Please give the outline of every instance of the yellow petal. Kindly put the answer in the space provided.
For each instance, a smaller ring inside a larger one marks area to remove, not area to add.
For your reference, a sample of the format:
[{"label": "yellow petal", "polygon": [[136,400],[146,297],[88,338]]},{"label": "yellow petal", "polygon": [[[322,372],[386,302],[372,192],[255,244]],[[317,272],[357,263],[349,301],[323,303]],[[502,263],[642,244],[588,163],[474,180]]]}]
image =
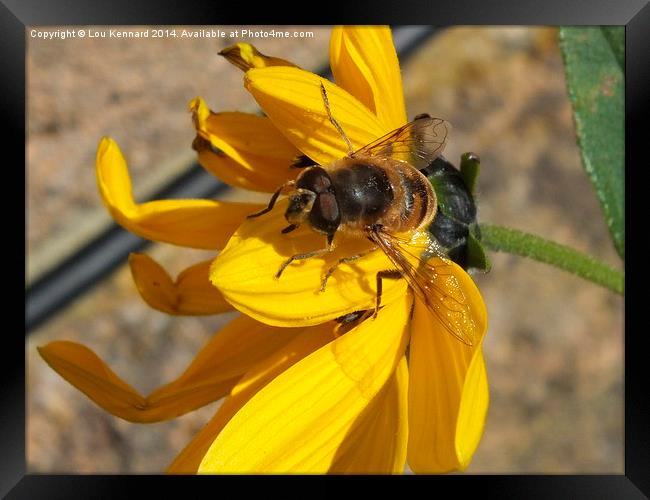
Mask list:
[{"label": "yellow petal", "polygon": [[366,474],[379,474],[402,473],[406,462],[408,433],[408,365],[404,356],[393,375],[386,385],[360,417],[339,449],[329,472],[333,473]]},{"label": "yellow petal", "polygon": [[[240,112],[212,113],[203,99],[198,97],[189,102],[197,134],[211,145],[195,141],[194,146],[199,153],[199,162],[207,156],[210,160],[206,168],[217,175],[221,179],[235,186],[259,191],[272,192],[291,177],[295,177],[297,170],[289,168],[292,162],[300,153],[274,126],[268,118]],[[224,155],[235,161],[236,165],[217,160]],[[245,182],[235,182],[240,176]]]},{"label": "yellow petal", "polygon": [[489,403],[489,388],[486,365],[482,351],[479,351],[473,358],[468,369],[463,387],[456,425],[456,451],[460,470],[464,470],[469,465],[482,436]]},{"label": "yellow petal", "polygon": [[311,354],[285,371],[253,396],[228,423],[210,447],[199,468],[199,473],[262,472],[322,473],[329,470],[342,443],[361,414],[390,378],[403,355],[408,338],[407,325],[411,304],[409,296],[382,309],[375,320],[370,319]]},{"label": "yellow petal", "polygon": [[271,66],[295,66],[295,64],[280,58],[267,56],[261,53],[251,44],[240,42],[223,49],[219,54],[223,56],[232,64],[244,71],[254,68],[259,68]]},{"label": "yellow petal", "polygon": [[278,329],[267,326],[245,317],[239,317],[231,322],[206,344],[183,374],[176,380],[155,390],[146,398],[117,376],[93,351],[82,345],[67,341],[55,341],[37,349],[45,361],[66,380],[81,391],[102,408],[114,415],[132,422],[154,422],[173,418],[205,405],[226,395],[245,372],[252,366],[289,341],[299,332],[295,329]]},{"label": "yellow petal", "polygon": [[314,74],[297,68],[285,67],[272,67],[248,70],[244,79],[245,85],[274,124],[285,136],[293,144],[306,155],[320,164],[327,164],[346,155],[348,151],[346,144],[328,118],[320,87],[322,82],[327,92],[331,111],[352,143],[355,150],[361,148],[389,131],[368,108],[345,90]]},{"label": "yellow petal", "polygon": [[137,204],[133,198],[132,187],[125,159],[114,140],[104,137],[98,147],[96,161],[97,182],[103,201],[116,222],[132,233],[147,239],[200,249],[213,249],[222,248],[236,228],[247,215],[259,210],[262,206],[253,204],[220,202],[209,200],[161,200]]},{"label": "yellow petal", "polygon": [[330,43],[330,63],[334,77],[338,85],[356,97],[377,115],[383,126],[394,130],[407,122],[404,100],[399,63],[393,42],[390,28],[378,26],[346,26],[333,28]]},{"label": "yellow petal", "polygon": [[230,395],[223,403],[215,415],[209,422],[192,440],[176,458],[166,472],[170,473],[195,474],[203,457],[214,440],[232,417],[249,401],[252,396],[274,379],[278,375],[303,358],[334,339],[333,331],[334,323],[325,323],[317,326],[306,328],[290,342],[267,357],[248,371],[233,388]]},{"label": "yellow petal", "polygon": [[231,305],[226,301],[216,287],[211,284],[209,278],[209,269],[211,261],[202,262],[185,269],[174,282],[164,269],[156,262],[147,255],[132,253],[129,258],[129,263],[134,281],[143,299],[153,308],[172,315],[208,315],[221,313],[232,309]]},{"label": "yellow petal", "polygon": [[482,435],[489,402],[487,376],[481,347],[487,325],[487,314],[480,293],[468,275],[456,266],[454,272],[470,305],[476,327],[476,342],[471,347],[459,341],[442,326],[436,315],[432,314],[417,300],[415,307],[410,346],[409,425],[408,460],[410,467],[417,473],[438,473],[464,469],[468,465]]},{"label": "yellow petal", "polygon": [[[269,324],[279,326],[306,326],[325,322],[354,311],[369,309],[374,309],[376,300],[376,272],[395,268],[379,249],[351,263],[341,265],[330,278],[324,292],[320,291],[322,281],[327,272],[340,258],[353,256],[372,247],[371,243],[365,239],[335,239],[336,249],[322,256],[297,261],[287,267],[279,279],[274,278],[281,265],[291,256],[325,247],[325,236],[316,234],[306,226],[287,234],[281,234],[281,229],[288,225],[282,214],[286,208],[286,200],[281,200],[270,213],[246,221],[235,233],[226,247],[215,260],[210,272],[211,281],[234,307],[248,315]],[[383,280],[382,306],[406,294],[406,281],[401,280]]]},{"label": "yellow petal", "polygon": [[240,112],[230,112],[212,113],[203,99],[198,97],[190,102],[190,109],[193,114],[197,132],[210,141],[213,146],[224,151],[227,155],[247,166],[252,167],[246,160],[246,155],[251,154],[270,159],[280,159],[290,162],[299,152],[273,125],[270,120],[266,117]]},{"label": "yellow petal", "polygon": [[255,191],[271,191],[270,184],[261,180],[261,176],[256,171],[246,169],[239,163],[229,157],[222,151],[214,149],[207,140],[197,135],[192,144],[192,148],[196,151],[199,164],[209,172],[214,175],[221,181],[229,185]]}]

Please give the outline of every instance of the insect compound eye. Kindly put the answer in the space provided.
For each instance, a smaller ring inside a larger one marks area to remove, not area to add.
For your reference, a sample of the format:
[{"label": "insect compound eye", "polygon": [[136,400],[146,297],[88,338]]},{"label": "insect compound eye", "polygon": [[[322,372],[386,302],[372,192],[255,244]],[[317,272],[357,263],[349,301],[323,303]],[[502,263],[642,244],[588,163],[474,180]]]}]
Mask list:
[{"label": "insect compound eye", "polygon": [[335,196],[331,193],[318,194],[313,206],[309,218],[313,228],[325,234],[333,234],[339,226],[341,219],[340,211]]},{"label": "insect compound eye", "polygon": [[325,170],[320,167],[312,167],[303,173],[297,180],[297,187],[300,188],[305,189],[317,194],[329,192],[332,185],[331,179]]}]

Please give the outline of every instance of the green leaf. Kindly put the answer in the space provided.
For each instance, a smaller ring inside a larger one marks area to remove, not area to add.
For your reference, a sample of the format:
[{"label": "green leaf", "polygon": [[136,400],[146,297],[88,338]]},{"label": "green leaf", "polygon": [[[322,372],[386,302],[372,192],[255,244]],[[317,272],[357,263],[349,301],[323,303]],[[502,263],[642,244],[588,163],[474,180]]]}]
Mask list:
[{"label": "green leaf", "polygon": [[616,58],[620,68],[624,73],[625,67],[625,33],[623,27],[617,26],[602,26],[601,28],[602,32],[610,46]]},{"label": "green leaf", "polygon": [[478,225],[472,225],[467,238],[467,267],[487,272],[489,272],[491,268],[491,264],[488,255],[479,238],[480,232]]},{"label": "green leaf", "polygon": [[577,136],[584,167],[594,186],[602,207],[615,246],[620,256],[624,259],[625,245],[624,212],[624,27],[561,27],[560,32],[560,43],[564,60],[568,90],[573,107]]},{"label": "green leaf", "polygon": [[475,193],[476,187],[480,171],[480,159],[475,153],[469,152],[461,154],[460,173],[466,185],[472,194]]},{"label": "green leaf", "polygon": [[608,288],[613,291],[622,295],[624,291],[624,274],[587,254],[549,240],[514,229],[495,225],[481,224],[479,228],[481,236],[481,244],[485,247],[495,251],[502,251],[526,257],[549,264]]}]

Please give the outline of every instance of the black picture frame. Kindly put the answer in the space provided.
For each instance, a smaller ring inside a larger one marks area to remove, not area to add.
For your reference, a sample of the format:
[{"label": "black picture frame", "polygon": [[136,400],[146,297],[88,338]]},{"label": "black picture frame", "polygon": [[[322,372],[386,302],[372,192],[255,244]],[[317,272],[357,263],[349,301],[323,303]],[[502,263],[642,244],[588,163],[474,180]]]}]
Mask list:
[{"label": "black picture frame", "polygon": [[[457,24],[530,25],[626,25],[626,232],[631,239],[636,238],[631,223],[639,224],[644,216],[641,171],[648,161],[643,151],[650,98],[650,7],[645,0],[556,0],[541,2],[533,0],[484,1],[478,0],[435,1],[427,4],[411,0],[380,5],[367,1],[344,5],[341,1],[312,5],[318,12],[312,19],[271,2],[246,9],[236,2],[116,0],[90,3],[79,0],[38,1],[3,0],[0,4],[0,48],[4,68],[0,77],[5,148],[14,149],[13,162],[25,161],[25,72],[26,26],[85,24],[293,24],[375,23],[452,25]],[[624,475],[544,476],[450,476],[395,478],[372,478],[383,483],[396,481],[399,489],[407,487],[405,480],[441,482],[454,489],[454,496],[471,491],[498,498],[647,498],[650,494],[650,393],[647,389],[643,340],[646,329],[637,328],[643,293],[639,292],[644,274],[639,257],[644,250],[637,245],[627,244],[626,275],[625,414],[625,471]],[[163,486],[167,496],[173,496],[176,488],[186,496],[188,488],[213,480],[207,477],[149,476],[56,476],[27,474],[25,454],[25,358],[18,355],[20,348],[17,333],[8,327],[4,333],[3,382],[0,387],[0,494],[9,498],[115,498],[135,493],[135,486]],[[318,478],[295,478],[297,491]],[[13,214],[11,196],[2,198],[7,207],[4,214]],[[14,163],[5,165],[5,172],[18,172]],[[20,245],[12,244],[8,250],[18,253]],[[14,186],[12,175],[4,187]],[[327,480],[349,482],[348,477]],[[18,266],[10,266],[18,279]],[[241,11],[249,15],[244,21]],[[7,287],[8,296],[14,288]]]}]

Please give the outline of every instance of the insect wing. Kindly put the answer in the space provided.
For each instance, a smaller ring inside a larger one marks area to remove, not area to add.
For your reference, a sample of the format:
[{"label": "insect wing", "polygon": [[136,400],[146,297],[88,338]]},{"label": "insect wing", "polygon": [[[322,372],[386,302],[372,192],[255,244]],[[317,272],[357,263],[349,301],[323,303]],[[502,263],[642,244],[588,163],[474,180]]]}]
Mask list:
[{"label": "insect wing", "polygon": [[406,162],[419,170],[426,167],[437,157],[441,154],[446,144],[447,137],[451,129],[451,125],[445,120],[424,115],[391,132],[353,153],[352,156],[363,155],[373,156],[393,159]]},{"label": "insect wing", "polygon": [[[448,259],[438,256],[428,259],[424,259],[414,253],[416,246],[408,245],[406,241],[396,237],[380,229],[374,229],[369,232],[369,236],[381,249],[402,274],[415,294],[440,321],[449,333],[468,346],[472,346],[474,342],[476,327],[467,299],[457,279],[452,272],[453,268],[451,263]],[[425,253],[430,251],[430,246],[421,248]]]}]

